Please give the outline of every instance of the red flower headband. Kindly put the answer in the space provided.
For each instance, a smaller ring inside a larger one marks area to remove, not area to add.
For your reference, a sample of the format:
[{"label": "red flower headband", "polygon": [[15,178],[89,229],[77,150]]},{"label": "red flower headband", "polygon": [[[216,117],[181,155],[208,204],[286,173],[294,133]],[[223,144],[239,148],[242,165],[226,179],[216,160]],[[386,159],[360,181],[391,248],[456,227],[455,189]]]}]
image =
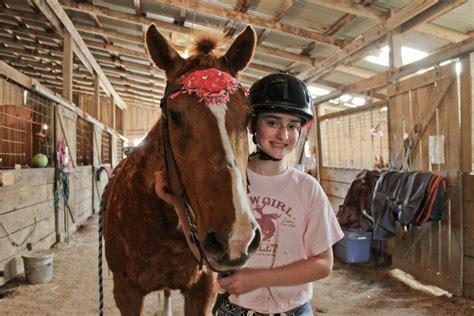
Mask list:
[{"label": "red flower headband", "polygon": [[237,80],[229,74],[220,70],[213,68],[195,71],[188,74],[182,82],[183,86],[181,90],[170,97],[174,98],[182,93],[187,93],[190,95],[194,93],[199,99],[199,101],[204,102],[208,106],[212,104],[223,104],[228,102],[231,94],[235,93],[239,89],[245,92]]}]

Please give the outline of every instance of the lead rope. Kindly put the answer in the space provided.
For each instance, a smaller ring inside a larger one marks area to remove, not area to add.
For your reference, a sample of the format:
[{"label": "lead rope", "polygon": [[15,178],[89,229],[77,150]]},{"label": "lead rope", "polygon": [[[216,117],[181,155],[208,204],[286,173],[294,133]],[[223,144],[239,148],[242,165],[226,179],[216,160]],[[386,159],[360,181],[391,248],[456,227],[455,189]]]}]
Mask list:
[{"label": "lead rope", "polygon": [[[98,274],[99,296],[99,315],[102,316],[104,315],[104,301],[103,278],[103,211],[105,208],[103,203],[106,203],[102,199],[99,208],[98,231]],[[106,168],[102,166],[97,170],[96,175],[96,181],[100,181],[100,176],[102,171],[106,171]],[[110,177],[109,178],[110,181]]]}]

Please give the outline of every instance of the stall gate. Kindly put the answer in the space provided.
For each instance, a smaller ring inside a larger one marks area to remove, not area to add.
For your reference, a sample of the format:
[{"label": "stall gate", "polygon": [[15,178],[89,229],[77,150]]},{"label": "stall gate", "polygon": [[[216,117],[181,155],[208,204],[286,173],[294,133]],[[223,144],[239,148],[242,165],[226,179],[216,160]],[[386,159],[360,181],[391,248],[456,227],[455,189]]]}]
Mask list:
[{"label": "stall gate", "polygon": [[[392,256],[392,264],[411,274],[420,281],[438,286],[457,295],[463,295],[463,247],[462,172],[470,172],[471,163],[470,150],[470,138],[471,130],[470,117],[460,116],[460,113],[471,113],[470,104],[470,80],[468,60],[458,61],[425,73],[391,85],[387,89],[390,101],[389,110],[389,146],[391,167],[398,169],[404,166],[409,170],[432,172],[447,176],[449,200],[447,201],[445,218],[441,221],[423,225],[421,228],[414,228],[406,235],[400,230],[396,236],[388,241],[388,249]],[[405,142],[408,135],[412,142]]]}]

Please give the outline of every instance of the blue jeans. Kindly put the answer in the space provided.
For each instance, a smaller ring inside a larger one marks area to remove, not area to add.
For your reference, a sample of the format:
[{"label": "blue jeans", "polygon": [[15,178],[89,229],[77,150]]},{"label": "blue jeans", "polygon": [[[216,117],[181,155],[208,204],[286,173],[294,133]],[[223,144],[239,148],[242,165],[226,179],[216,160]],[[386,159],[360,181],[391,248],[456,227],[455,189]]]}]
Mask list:
[{"label": "blue jeans", "polygon": [[[292,316],[313,316],[311,305],[308,301],[307,303],[306,303],[284,313],[283,315]],[[231,311],[224,306],[224,304],[221,304],[217,309],[214,315],[215,316],[235,316],[252,315],[251,311],[244,312],[247,310],[241,311]],[[262,315],[257,313],[253,315]]]}]

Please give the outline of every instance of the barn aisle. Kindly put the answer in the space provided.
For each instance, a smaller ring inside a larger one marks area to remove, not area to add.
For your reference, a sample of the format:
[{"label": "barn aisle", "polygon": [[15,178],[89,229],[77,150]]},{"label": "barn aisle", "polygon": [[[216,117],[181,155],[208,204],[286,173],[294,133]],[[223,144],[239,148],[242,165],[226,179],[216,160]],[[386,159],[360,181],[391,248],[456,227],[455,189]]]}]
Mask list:
[{"label": "barn aisle", "polygon": [[[336,262],[334,271],[330,277],[315,284],[313,306],[316,315],[382,315],[474,315],[474,301],[461,298],[436,297],[413,289],[390,276],[389,270],[384,268],[374,268],[372,264],[353,266]],[[0,315],[97,315],[98,305],[97,260],[97,217],[91,217],[81,229],[72,236],[69,245],[63,245],[55,249],[54,270],[53,282],[43,285],[27,285],[21,276],[0,288]],[[112,276],[105,271],[105,315],[119,315],[112,296]],[[145,315],[154,315],[159,303],[158,295],[153,293],[145,298]],[[174,316],[182,316],[182,300],[178,292],[174,291],[171,296]]]}]

